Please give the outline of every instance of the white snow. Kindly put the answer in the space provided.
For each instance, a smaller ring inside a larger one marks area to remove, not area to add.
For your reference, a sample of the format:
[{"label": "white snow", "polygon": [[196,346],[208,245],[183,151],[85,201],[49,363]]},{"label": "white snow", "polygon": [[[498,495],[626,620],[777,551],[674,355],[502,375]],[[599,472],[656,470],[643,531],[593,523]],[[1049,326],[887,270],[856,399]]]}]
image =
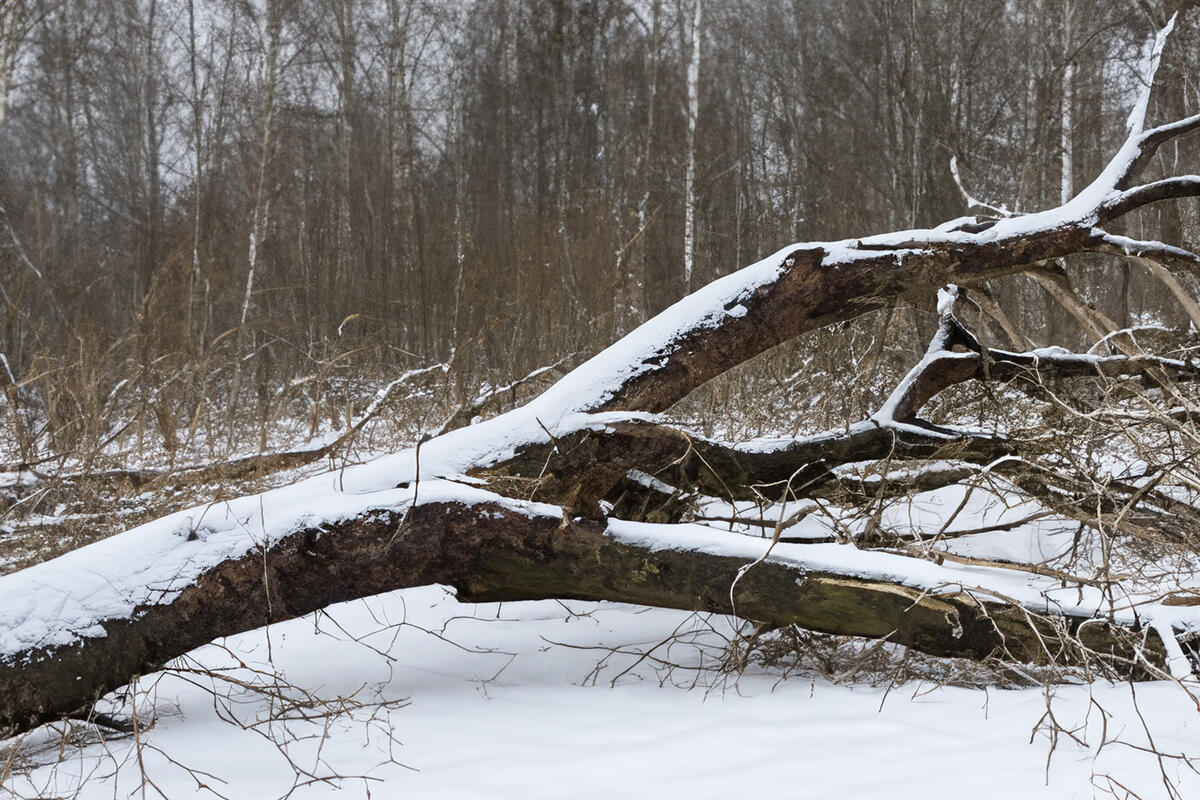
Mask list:
[{"label": "white snow", "polygon": [[[583,799],[637,796],[721,800],[746,794],[802,798],[887,798],[891,800],[968,797],[974,800],[1070,800],[1103,797],[1119,783],[1146,800],[1168,797],[1155,756],[1138,749],[1149,744],[1139,712],[1160,751],[1197,757],[1200,716],[1183,689],[1169,682],[1129,685],[1059,686],[1048,699],[1042,689],[981,690],[916,683],[874,686],[803,677],[779,682],[776,675],[752,669],[735,682],[693,670],[712,661],[699,646],[718,637],[686,632],[707,627],[684,613],[605,604],[543,602],[460,606],[434,586],[335,606],[321,615],[230,638],[221,644],[251,667],[279,672],[295,687],[329,698],[353,696],[372,703],[408,701],[405,707],[370,707],[332,718],[266,723],[274,707],[265,696],[223,683],[195,675],[143,679],[136,704],[143,719],[158,718],[136,745],[129,736],[63,752],[53,730],[28,736],[22,755],[44,765],[27,775],[19,772],[3,784],[12,797],[74,797],[83,800],[141,796],[142,773],[169,798],[217,796],[197,787],[197,779],[228,798],[262,800],[280,797],[300,783],[292,798],[373,797]],[[1166,758],[1162,766],[1183,798],[1200,796],[1200,779],[1177,759]],[[200,665],[230,667],[233,679],[256,679],[216,645],[192,655]],[[1052,750],[1046,709],[1080,741],[1061,735]],[[728,636],[732,623],[715,617],[709,625]],[[259,725],[247,731],[219,715]],[[656,658],[681,665],[668,674]],[[273,742],[291,740],[284,756]],[[307,773],[298,779],[288,760]]]},{"label": "white snow", "polygon": [[1154,76],[1157,70],[1167,40],[1173,30],[1178,14],[1174,13],[1163,28],[1157,32],[1142,66],[1141,74],[1145,76],[1145,81],[1136,101],[1128,116],[1126,125],[1131,136],[1139,134],[1143,131]]},{"label": "white snow", "polygon": [[27,487],[36,484],[37,480],[35,475],[27,470],[19,471],[6,471],[0,472],[0,488],[23,487]]},{"label": "white snow", "polygon": [[[335,491],[314,491],[310,480],[286,488],[179,512],[48,561],[0,578],[0,659],[33,647],[67,644],[79,637],[103,636],[102,620],[128,616],[137,606],[169,602],[209,567],[263,547],[303,525],[349,518],[367,511],[360,497]],[[492,502],[523,513],[561,517],[558,507],[513,500],[456,482],[433,479],[419,483],[420,503],[455,502],[467,503]],[[371,495],[370,509],[399,509],[412,502],[413,488],[378,491]]]},{"label": "white snow", "polygon": [[940,316],[944,316],[952,314],[955,303],[959,295],[959,287],[953,284],[949,284],[946,286],[937,290],[937,310]]}]

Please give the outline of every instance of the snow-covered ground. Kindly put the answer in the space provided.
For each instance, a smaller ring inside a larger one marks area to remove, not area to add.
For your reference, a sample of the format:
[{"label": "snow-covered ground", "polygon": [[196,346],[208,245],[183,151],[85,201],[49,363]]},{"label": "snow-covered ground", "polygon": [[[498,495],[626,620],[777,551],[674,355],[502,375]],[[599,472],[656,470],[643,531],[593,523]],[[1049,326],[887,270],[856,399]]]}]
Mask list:
[{"label": "snow-covered ground", "polygon": [[[194,652],[195,664],[230,665],[232,655],[281,674],[292,687],[329,699],[352,697],[367,704],[351,713],[301,720],[312,708],[283,709],[270,695],[218,682],[190,672],[143,680],[135,700],[140,718],[155,717],[150,729],[101,744],[62,747],[50,728],[26,736],[21,757],[44,765],[9,778],[4,790],[18,797],[194,797],[260,798],[317,796],[447,798],[602,798],[636,796],[726,798],[747,793],[788,798],[1021,798],[1171,797],[1162,777],[1168,775],[1178,798],[1200,797],[1200,778],[1184,762],[1147,753],[1147,728],[1161,753],[1200,756],[1200,712],[1184,690],[1171,683],[1055,687],[1049,709],[1079,740],[1060,734],[1052,752],[1045,691],[940,687],[915,682],[892,687],[830,681],[752,670],[735,679],[689,669],[712,656],[687,636],[637,657],[699,621],[683,612],[551,601],[494,605],[459,605],[440,587],[426,587],[336,606],[319,615],[244,634]],[[729,621],[719,617],[702,625],[729,633]],[[231,676],[254,680],[249,670],[232,670]],[[273,711],[293,721],[268,723]],[[660,659],[680,665],[668,673]]]}]

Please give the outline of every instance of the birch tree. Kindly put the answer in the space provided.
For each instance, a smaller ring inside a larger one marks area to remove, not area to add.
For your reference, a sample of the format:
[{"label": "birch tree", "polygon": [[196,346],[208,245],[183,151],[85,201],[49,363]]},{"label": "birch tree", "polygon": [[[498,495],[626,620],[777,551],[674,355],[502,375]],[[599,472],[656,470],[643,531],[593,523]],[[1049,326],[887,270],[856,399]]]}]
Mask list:
[{"label": "birch tree", "polygon": [[262,31],[265,63],[262,90],[261,123],[256,176],[252,185],[251,217],[247,249],[247,266],[245,286],[238,323],[237,344],[237,356],[230,387],[229,402],[231,409],[237,409],[242,385],[244,360],[247,355],[248,337],[250,349],[256,339],[248,327],[252,307],[256,277],[263,240],[270,225],[270,200],[268,183],[272,158],[276,147],[274,127],[280,76],[283,15],[283,4],[288,0],[266,0]]},{"label": "birch tree", "polygon": [[701,56],[703,0],[694,0],[693,14],[690,26],[689,51],[686,85],[687,98],[686,113],[687,128],[685,177],[684,186],[684,204],[685,208],[683,243],[684,280],[685,291],[691,292],[692,288],[692,276],[694,267],[696,198],[695,193],[696,149],[696,126],[699,113],[699,87]]}]

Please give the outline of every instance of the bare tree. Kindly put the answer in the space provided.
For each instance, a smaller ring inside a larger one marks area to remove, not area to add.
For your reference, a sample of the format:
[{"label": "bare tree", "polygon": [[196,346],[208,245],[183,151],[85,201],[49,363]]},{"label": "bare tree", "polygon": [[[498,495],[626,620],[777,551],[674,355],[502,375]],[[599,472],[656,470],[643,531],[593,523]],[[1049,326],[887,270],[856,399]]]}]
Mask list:
[{"label": "bare tree", "polygon": [[694,265],[695,219],[695,172],[696,164],[695,141],[697,120],[699,113],[699,77],[701,60],[702,24],[703,0],[694,0],[694,9],[690,27],[690,38],[686,85],[687,89],[687,128],[686,161],[684,188],[684,202],[685,206],[683,244],[684,283],[685,291],[692,292],[692,277]]},{"label": "bare tree", "polygon": [[3,124],[5,114],[8,105],[9,91],[20,52],[20,48],[28,34],[33,15],[30,2],[26,0],[11,0],[0,6],[0,124]]},{"label": "bare tree", "polygon": [[236,408],[241,390],[243,362],[247,349],[248,324],[253,300],[255,282],[264,238],[270,226],[270,202],[268,182],[272,159],[276,146],[274,129],[280,76],[284,0],[267,0],[265,8],[263,30],[265,52],[264,81],[262,88],[261,124],[257,176],[253,185],[252,213],[247,251],[247,267],[245,287],[238,324],[237,353],[229,399],[230,405]]}]

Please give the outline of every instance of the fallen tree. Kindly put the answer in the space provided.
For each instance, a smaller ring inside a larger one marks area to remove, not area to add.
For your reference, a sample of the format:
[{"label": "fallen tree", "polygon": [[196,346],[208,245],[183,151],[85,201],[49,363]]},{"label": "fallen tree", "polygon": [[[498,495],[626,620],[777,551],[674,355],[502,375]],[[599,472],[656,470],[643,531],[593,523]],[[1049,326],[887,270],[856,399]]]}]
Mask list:
[{"label": "fallen tree", "polygon": [[[830,496],[868,504],[887,494],[955,482],[975,473],[1002,474],[1057,514],[1120,531],[1133,526],[1133,508],[1157,505],[1167,517],[1195,512],[1156,487],[1157,479],[1096,494],[1001,435],[934,424],[919,415],[933,397],[966,381],[1013,382],[1038,395],[1052,378],[1137,379],[1173,403],[1176,383],[1200,377],[1194,362],[1135,353],[1077,354],[1055,348],[1020,352],[988,348],[957,319],[955,307],[973,288],[1014,273],[1055,275],[1058,259],[1085,251],[1133,256],[1176,270],[1196,270],[1200,257],[1181,248],[1112,234],[1104,227],[1148,203],[1200,195],[1200,175],[1180,175],[1138,184],[1159,146],[1200,129],[1200,114],[1148,129],[1143,126],[1152,78],[1167,32],[1161,32],[1123,146],[1094,182],[1061,207],[1025,215],[964,217],[930,229],[790,247],[702,288],[571,372],[530,403],[486,421],[448,431],[409,450],[274,491],[184,511],[0,579],[0,730],[13,732],[85,710],[101,695],[215,638],[315,611],[336,602],[430,582],[450,585],[462,600],[593,599],[720,612],[766,623],[889,640],[937,655],[1079,665],[1125,676],[1157,676],[1187,668],[1175,636],[1196,624],[1188,610],[1127,588],[1118,603],[1110,581],[868,549],[872,539],[815,544],[784,540],[787,506]],[[711,440],[657,416],[707,381],[800,334],[897,303],[925,304],[937,295],[940,326],[926,353],[873,416],[838,430],[801,438],[732,444]],[[773,500],[776,515],[754,534],[687,521],[702,498]],[[881,459],[919,465],[909,477],[865,490],[846,480],[840,466]]]}]

